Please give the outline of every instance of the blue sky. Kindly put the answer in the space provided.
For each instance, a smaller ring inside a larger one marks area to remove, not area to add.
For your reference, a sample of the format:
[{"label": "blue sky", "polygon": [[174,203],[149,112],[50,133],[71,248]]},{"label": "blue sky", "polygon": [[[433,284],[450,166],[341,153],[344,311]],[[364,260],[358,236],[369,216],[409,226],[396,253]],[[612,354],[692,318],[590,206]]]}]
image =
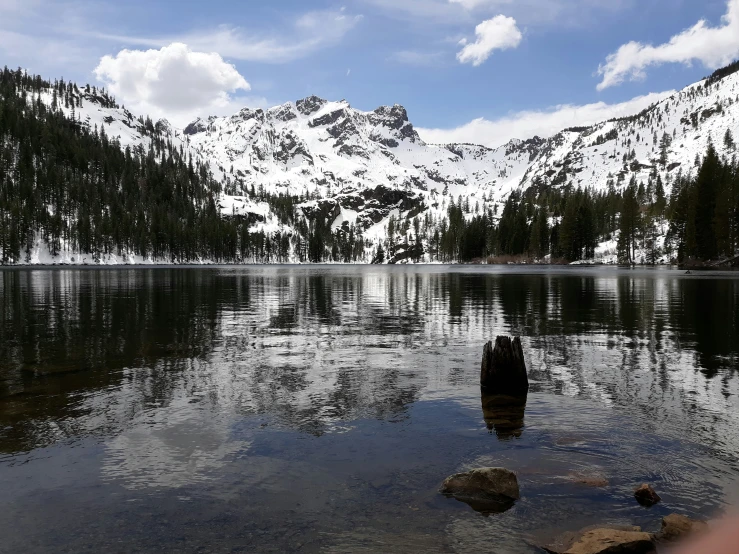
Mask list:
[{"label": "blue sky", "polygon": [[[244,105],[264,107],[314,94],[330,99],[346,99],[355,107],[369,111],[380,105],[399,103],[407,107],[411,120],[434,140],[465,140],[495,145],[504,139],[556,132],[558,125],[577,124],[639,108],[668,91],[685,86],[739,55],[739,0],[343,0],[273,0],[268,2],[213,0],[207,2],[130,0],[124,3],[89,0],[0,0],[0,63],[24,67],[48,77],[61,76],[83,82],[104,83],[131,109],[145,110],[181,125],[196,115],[234,112]],[[187,46],[176,50],[166,50],[172,42]]]}]

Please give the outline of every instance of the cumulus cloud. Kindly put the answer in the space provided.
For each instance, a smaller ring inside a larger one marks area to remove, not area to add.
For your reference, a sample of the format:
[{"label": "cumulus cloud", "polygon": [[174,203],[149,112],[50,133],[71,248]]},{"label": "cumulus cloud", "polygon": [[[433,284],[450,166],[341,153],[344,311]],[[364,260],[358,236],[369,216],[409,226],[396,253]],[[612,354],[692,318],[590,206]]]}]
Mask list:
[{"label": "cumulus cloud", "polygon": [[607,104],[602,102],[579,106],[573,105],[559,105],[548,110],[536,111],[524,111],[494,120],[479,118],[454,129],[417,129],[420,135],[426,142],[439,144],[454,143],[466,143],[479,144],[494,148],[506,143],[513,138],[526,139],[536,136],[549,137],[566,128],[589,125],[610,119],[632,115],[673,94],[674,90],[661,93],[653,93],[635,98],[627,102],[616,104]]},{"label": "cumulus cloud", "polygon": [[457,59],[462,63],[471,63],[475,66],[479,66],[486,61],[493,51],[515,48],[519,45],[522,39],[522,35],[516,24],[516,19],[499,15],[480,24],[475,28],[476,40],[472,43],[467,43],[457,55]]},{"label": "cumulus cloud", "polygon": [[115,56],[104,56],[94,71],[95,75],[121,101],[138,112],[150,114],[155,117],[166,117],[177,125],[183,125],[194,116],[203,113],[213,113],[232,106],[232,94],[238,91],[249,91],[250,85],[234,66],[224,61],[218,53],[193,52],[186,44],[173,43],[158,50],[123,50]]},{"label": "cumulus cloud", "polygon": [[637,42],[629,42],[607,57],[606,62],[599,67],[598,72],[603,78],[597,89],[602,90],[621,84],[627,79],[634,80],[645,79],[647,68],[668,63],[677,63],[690,64],[695,61],[703,63],[707,68],[714,69],[729,63],[739,55],[739,0],[729,0],[726,13],[722,19],[722,25],[711,28],[706,21],[702,20],[692,27],[674,36],[666,43],[657,46],[647,45]]}]

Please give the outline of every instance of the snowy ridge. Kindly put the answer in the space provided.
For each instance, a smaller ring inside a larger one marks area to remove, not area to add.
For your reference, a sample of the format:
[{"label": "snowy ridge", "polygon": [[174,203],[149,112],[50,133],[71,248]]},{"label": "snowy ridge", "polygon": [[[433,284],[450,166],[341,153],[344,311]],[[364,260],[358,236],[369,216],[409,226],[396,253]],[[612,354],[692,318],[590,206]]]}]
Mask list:
[{"label": "snowy ridge", "polygon": [[[252,222],[251,231],[291,233],[295,230],[273,212],[268,202],[258,200],[259,192],[303,198],[298,211],[309,223],[319,215],[335,230],[352,228],[374,245],[367,247],[367,262],[376,245],[386,240],[389,218],[401,221],[420,217],[443,218],[451,201],[470,204],[469,218],[478,210],[492,210],[497,216],[512,191],[536,188],[578,186],[601,190],[626,187],[632,178],[641,183],[658,173],[668,194],[677,175],[695,173],[697,159],[703,156],[711,140],[721,156],[734,156],[733,148],[723,143],[725,132],[739,133],[739,73],[696,83],[632,117],[561,132],[550,138],[515,139],[496,149],[470,144],[432,145],[421,140],[402,105],[384,106],[368,112],[357,110],[344,100],[335,102],[313,96],[264,110],[246,108],[231,116],[197,119],[183,129],[176,129],[164,120],[149,125],[124,108],[110,107],[106,100],[88,91],[80,92],[78,106],[63,108],[65,114],[92,128],[103,129],[108,137],[119,140],[121,147],[148,149],[154,134],[171,142],[174,147],[207,164],[224,189],[218,204],[224,217],[245,216]],[[614,259],[608,243],[598,248],[604,260]],[[42,93],[42,102],[53,103],[50,93]]]},{"label": "snowy ridge", "polygon": [[[679,172],[686,174],[695,172],[695,159],[704,155],[711,140],[721,155],[732,156],[735,151],[724,145],[723,140],[727,130],[736,133],[739,129],[739,72],[711,84],[706,81],[694,84],[633,117],[597,124],[581,131],[564,131],[546,141],[541,147],[540,153],[532,163],[521,186],[539,183],[547,184],[568,182],[576,185],[605,189],[612,180],[616,185],[627,184],[633,175],[637,181],[646,181],[650,173],[656,171],[665,182],[667,190]],[[665,163],[661,163],[661,143],[665,134],[669,139]]]},{"label": "snowy ridge", "polygon": [[[191,149],[203,159],[211,161],[212,170],[226,183],[227,191],[236,196],[245,196],[251,187],[262,188],[272,193],[342,199],[353,195],[355,200],[339,202],[342,222],[357,223],[356,215],[366,200],[361,192],[380,187],[406,191],[410,196],[419,195],[427,207],[438,204],[442,195],[482,197],[486,193],[502,193],[520,180],[527,168],[517,163],[518,173],[511,171],[510,163],[517,158],[479,146],[459,145],[442,146],[428,145],[419,137],[402,106],[383,106],[371,112],[356,111],[346,101],[330,102],[314,96],[264,111],[245,109],[230,117],[196,120],[185,129]],[[359,224],[366,229],[371,227],[370,218]]]},{"label": "snowy ridge", "polygon": [[[639,182],[659,173],[668,192],[677,174],[695,172],[695,158],[703,156],[711,140],[722,155],[731,156],[734,152],[722,143],[726,131],[739,132],[739,72],[712,83],[705,81],[690,86],[633,117],[601,123],[582,129],[563,131],[550,138],[515,139],[496,149],[466,144],[430,145],[418,136],[402,106],[381,107],[372,112],[355,111],[346,101],[332,102],[313,97],[265,110],[244,110],[231,117],[195,121],[186,130],[191,148],[221,174],[231,193],[243,195],[252,185],[276,193],[312,195],[318,198],[336,200],[335,222],[354,222],[368,230],[371,220],[358,218],[362,206],[348,207],[346,197],[377,187],[386,187],[418,196],[425,210],[443,212],[450,199],[461,196],[486,207],[504,202],[513,190],[537,186],[579,186],[605,190],[610,184],[622,189],[633,177]],[[661,161],[664,136],[669,140]]]}]

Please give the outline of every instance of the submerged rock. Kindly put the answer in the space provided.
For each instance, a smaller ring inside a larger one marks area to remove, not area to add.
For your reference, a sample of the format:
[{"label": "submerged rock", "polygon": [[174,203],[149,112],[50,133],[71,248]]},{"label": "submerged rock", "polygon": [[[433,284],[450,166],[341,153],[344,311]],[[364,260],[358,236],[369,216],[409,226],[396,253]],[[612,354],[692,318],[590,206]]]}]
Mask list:
[{"label": "submerged rock", "polygon": [[512,472],[503,468],[481,468],[462,473],[458,473],[447,478],[443,483],[440,492],[470,505],[474,510],[484,513],[501,513],[511,507],[516,499],[520,499],[520,491],[516,475]]},{"label": "submerged rock", "polygon": [[541,547],[551,554],[649,554],[655,552],[652,535],[643,531],[638,527],[590,527],[577,532],[565,534],[551,544]]},{"label": "submerged rock", "polygon": [[494,348],[492,342],[488,342],[484,347],[481,368],[480,382],[483,389],[490,394],[516,396],[523,396],[528,393],[529,385],[520,337],[512,338],[504,336],[497,336]]},{"label": "submerged rock", "polygon": [[661,498],[656,492],[652,486],[647,484],[643,484],[635,490],[634,496],[641,506],[650,507],[660,502]]},{"label": "submerged rock", "polygon": [[708,523],[701,521],[693,520],[685,516],[678,514],[671,514],[662,519],[662,529],[657,535],[658,541],[670,542],[680,540],[704,531],[708,529]]},{"label": "submerged rock", "polygon": [[599,488],[605,487],[609,486],[609,481],[605,477],[598,475],[589,475],[578,473],[569,475],[571,481],[575,483],[583,485],[588,487]]}]

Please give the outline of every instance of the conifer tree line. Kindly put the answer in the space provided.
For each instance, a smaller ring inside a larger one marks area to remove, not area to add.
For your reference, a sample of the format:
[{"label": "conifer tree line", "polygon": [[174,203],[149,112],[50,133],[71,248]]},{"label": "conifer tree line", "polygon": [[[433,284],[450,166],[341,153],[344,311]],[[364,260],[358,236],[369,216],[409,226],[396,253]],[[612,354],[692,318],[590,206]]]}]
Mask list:
[{"label": "conifer tree line", "polygon": [[[463,206],[453,201],[433,237],[429,240],[431,255],[442,261],[471,261],[494,257],[542,260],[548,256],[550,260],[566,262],[594,259],[597,244],[613,240],[620,263],[656,263],[659,259],[684,263],[729,259],[739,254],[739,161],[736,157],[720,159],[714,144],[710,144],[704,158],[696,160],[695,176],[679,173],[672,184],[672,194],[667,198],[661,175],[655,167],[645,183],[637,181],[635,173],[624,188],[610,180],[606,192],[568,186],[560,188],[532,186],[523,193],[515,192],[509,197],[499,219],[491,210],[465,218]],[[726,152],[736,148],[732,133],[728,130],[723,140]]]}]

